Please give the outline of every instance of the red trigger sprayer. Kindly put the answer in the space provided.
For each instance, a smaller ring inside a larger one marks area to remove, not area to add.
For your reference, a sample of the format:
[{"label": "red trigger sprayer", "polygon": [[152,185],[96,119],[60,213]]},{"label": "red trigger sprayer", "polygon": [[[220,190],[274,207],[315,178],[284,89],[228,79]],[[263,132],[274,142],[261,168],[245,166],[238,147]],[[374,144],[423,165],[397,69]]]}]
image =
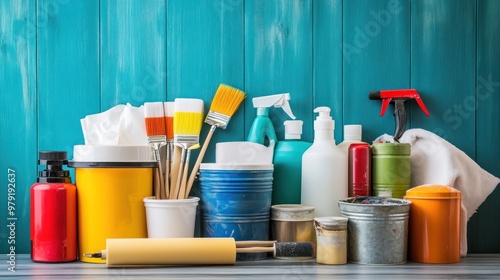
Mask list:
[{"label": "red trigger sprayer", "polygon": [[405,101],[409,99],[415,99],[417,103],[424,113],[428,116],[430,116],[430,114],[417,91],[414,89],[402,89],[398,90],[383,90],[369,93],[369,99],[374,100],[378,99],[382,99],[382,105],[380,113],[382,117],[385,113],[389,103],[393,100],[395,104],[395,109],[394,113],[396,124],[394,136],[394,139],[397,143],[405,130],[406,124],[406,119]]}]

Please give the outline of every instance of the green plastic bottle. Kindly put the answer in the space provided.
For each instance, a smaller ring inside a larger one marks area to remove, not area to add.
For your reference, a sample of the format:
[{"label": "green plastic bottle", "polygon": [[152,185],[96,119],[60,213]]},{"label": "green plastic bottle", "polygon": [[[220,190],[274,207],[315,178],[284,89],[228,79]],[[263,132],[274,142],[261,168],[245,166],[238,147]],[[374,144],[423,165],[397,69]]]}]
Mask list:
[{"label": "green plastic bottle", "polygon": [[271,205],[284,204],[301,204],[301,181],[302,159],[303,153],[313,144],[301,140],[302,128],[303,122],[299,120],[284,121],[285,131],[285,140],[278,142],[275,148],[273,161],[274,165],[274,175],[272,199]]}]

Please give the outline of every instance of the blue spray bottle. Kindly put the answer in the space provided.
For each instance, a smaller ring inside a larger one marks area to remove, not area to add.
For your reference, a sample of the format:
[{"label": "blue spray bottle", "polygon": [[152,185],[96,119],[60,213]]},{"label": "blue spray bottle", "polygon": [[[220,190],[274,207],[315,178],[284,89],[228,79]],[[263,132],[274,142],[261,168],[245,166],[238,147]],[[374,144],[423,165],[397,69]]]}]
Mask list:
[{"label": "blue spray bottle", "polygon": [[290,95],[289,93],[284,93],[282,94],[278,94],[272,95],[253,98],[252,100],[254,108],[257,108],[257,115],[251,126],[248,136],[247,141],[261,144],[270,147],[274,147],[277,141],[277,137],[272,122],[269,117],[269,108],[273,106],[276,107],[281,107],[293,120],[295,118],[289,105]]}]

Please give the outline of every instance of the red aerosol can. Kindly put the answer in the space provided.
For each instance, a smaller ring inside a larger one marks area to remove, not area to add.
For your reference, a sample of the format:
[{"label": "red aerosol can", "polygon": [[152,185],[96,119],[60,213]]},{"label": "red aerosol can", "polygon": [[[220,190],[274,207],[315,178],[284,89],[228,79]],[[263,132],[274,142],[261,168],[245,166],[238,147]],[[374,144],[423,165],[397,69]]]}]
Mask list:
[{"label": "red aerosol can", "polygon": [[30,190],[30,217],[31,257],[33,261],[42,262],[68,262],[77,260],[77,227],[76,186],[71,183],[71,179],[69,175],[69,171],[63,169],[63,165],[68,164],[66,152],[56,151],[39,151],[39,164],[46,165],[46,169],[40,171],[37,183],[32,186]]},{"label": "red aerosol can", "polygon": [[371,196],[371,149],[369,144],[365,143],[354,143],[349,146],[348,153],[348,197],[361,196]]}]

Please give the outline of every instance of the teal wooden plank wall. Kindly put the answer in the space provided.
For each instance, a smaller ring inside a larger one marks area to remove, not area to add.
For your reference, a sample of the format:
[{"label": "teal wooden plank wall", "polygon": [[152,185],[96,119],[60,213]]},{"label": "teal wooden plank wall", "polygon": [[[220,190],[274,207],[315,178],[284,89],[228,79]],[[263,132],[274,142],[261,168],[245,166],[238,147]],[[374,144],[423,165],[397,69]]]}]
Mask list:
[{"label": "teal wooden plank wall", "polygon": [[[0,253],[8,253],[8,173],[15,171],[16,253],[29,253],[29,187],[37,180],[37,151],[50,149],[67,150],[71,159],[73,145],[83,143],[79,120],[87,115],[104,111],[118,104],[130,103],[136,107],[147,101],[170,101],[177,97],[203,98],[207,109],[219,83],[226,83],[245,90],[248,95],[246,102],[234,116],[227,130],[216,133],[212,142],[244,140],[255,114],[251,101],[253,97],[290,91],[292,109],[298,118],[304,120],[304,140],[312,141],[313,108],[328,105],[336,122],[335,141],[342,142],[342,125],[356,123],[363,124],[363,141],[371,141],[382,133],[393,133],[394,121],[390,113],[379,118],[380,102],[368,100],[367,95],[370,90],[413,87],[419,91],[431,113],[429,119],[413,104],[409,105],[408,127],[420,127],[440,135],[464,151],[492,174],[500,176],[499,156],[500,129],[500,1],[494,0],[249,0],[152,0],[148,1],[128,0],[6,0],[0,2],[0,88],[2,99],[0,103],[0,169],[3,173],[0,185]],[[500,190],[496,189],[469,222],[469,252],[500,253],[500,226],[494,221],[500,210]],[[280,124],[288,118],[279,110],[270,110],[280,140],[284,134]],[[212,144],[205,161],[214,160]],[[202,137],[208,132],[204,126]]]}]

